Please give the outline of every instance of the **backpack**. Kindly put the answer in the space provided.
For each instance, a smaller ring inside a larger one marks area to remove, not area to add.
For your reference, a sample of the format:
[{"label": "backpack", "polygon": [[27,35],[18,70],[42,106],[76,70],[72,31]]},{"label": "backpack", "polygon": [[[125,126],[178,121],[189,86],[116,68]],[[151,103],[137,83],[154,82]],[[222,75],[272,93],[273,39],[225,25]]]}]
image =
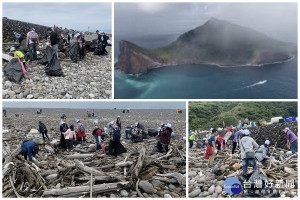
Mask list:
[{"label": "backpack", "polygon": [[92,133],[92,134],[94,137],[98,129],[101,131],[101,135],[99,136],[102,136],[102,133],[105,131],[101,128],[95,128]]},{"label": "backpack", "polygon": [[38,34],[35,32],[31,32],[30,31],[29,36],[32,42],[37,42],[38,38]]},{"label": "backpack", "polygon": [[121,137],[120,130],[115,130],[113,136],[113,140],[115,141],[119,141]]},{"label": "backpack", "polygon": [[85,129],[83,125],[81,123],[79,128],[81,132],[85,132]]},{"label": "backpack", "polygon": [[92,133],[92,134],[94,137],[96,133],[99,128],[95,128]]}]

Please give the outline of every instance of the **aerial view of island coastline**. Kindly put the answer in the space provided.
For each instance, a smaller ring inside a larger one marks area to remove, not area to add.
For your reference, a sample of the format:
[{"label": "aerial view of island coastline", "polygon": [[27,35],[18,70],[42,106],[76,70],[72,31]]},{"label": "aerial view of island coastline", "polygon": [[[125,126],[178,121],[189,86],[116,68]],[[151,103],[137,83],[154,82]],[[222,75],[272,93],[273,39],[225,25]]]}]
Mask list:
[{"label": "aerial view of island coastline", "polygon": [[163,99],[247,99],[251,98],[262,99],[290,99],[297,98],[297,3],[125,3],[115,3],[115,76],[115,98],[120,99]]}]

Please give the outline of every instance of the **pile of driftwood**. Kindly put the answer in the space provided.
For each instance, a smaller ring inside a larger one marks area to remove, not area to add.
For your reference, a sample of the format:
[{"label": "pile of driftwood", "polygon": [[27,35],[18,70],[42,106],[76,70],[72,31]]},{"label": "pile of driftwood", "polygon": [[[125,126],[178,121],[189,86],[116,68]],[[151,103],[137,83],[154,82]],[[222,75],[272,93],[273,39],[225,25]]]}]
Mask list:
[{"label": "pile of driftwood", "polygon": [[[224,191],[223,185],[226,178],[234,177],[241,181],[242,187],[244,186],[241,177],[243,167],[239,147],[235,152],[235,154],[231,154],[232,146],[232,141],[228,141],[228,146],[218,152],[215,158],[214,167],[212,168],[208,168],[208,161],[205,157],[205,149],[204,145],[199,148],[195,147],[189,150],[189,197],[249,197],[247,194],[241,193],[237,195],[229,194]],[[298,161],[297,156],[291,154],[291,151],[281,142],[277,142],[278,138],[272,138],[270,134],[274,132],[274,136],[281,137],[281,130],[285,127],[290,127],[297,134],[297,122],[290,122],[292,123],[276,124],[249,129],[252,130],[251,135],[253,138],[257,138],[257,143],[262,146],[264,140],[258,140],[264,136],[268,137],[267,139],[271,140],[270,157],[264,166],[261,162],[256,162],[257,166],[267,181],[272,181],[275,194],[265,194],[265,196],[274,197],[273,195],[284,197],[296,197],[298,194]],[[253,170],[251,165],[249,165],[248,174],[252,174]],[[286,187],[286,183],[291,183],[295,186],[291,187]],[[276,187],[276,183],[281,182],[282,180],[282,184],[280,187]],[[286,138],[282,138],[283,141],[286,145]],[[277,145],[281,144],[279,148]]]},{"label": "pile of driftwood", "polygon": [[173,143],[170,147],[168,152],[164,154],[152,151],[156,143],[156,138],[145,140],[141,143],[132,143],[129,140],[121,139],[128,152],[117,157],[107,155],[103,152],[95,152],[95,145],[93,140],[88,139],[88,145],[74,148],[72,152],[68,152],[59,147],[59,135],[54,139],[44,142],[40,136],[29,138],[39,144],[40,150],[38,158],[31,162],[25,161],[20,152],[21,143],[20,138],[28,133],[24,130],[14,129],[3,131],[3,197],[158,197],[185,197],[185,187],[186,183],[185,168],[186,164],[185,149],[182,144],[178,144]]}]

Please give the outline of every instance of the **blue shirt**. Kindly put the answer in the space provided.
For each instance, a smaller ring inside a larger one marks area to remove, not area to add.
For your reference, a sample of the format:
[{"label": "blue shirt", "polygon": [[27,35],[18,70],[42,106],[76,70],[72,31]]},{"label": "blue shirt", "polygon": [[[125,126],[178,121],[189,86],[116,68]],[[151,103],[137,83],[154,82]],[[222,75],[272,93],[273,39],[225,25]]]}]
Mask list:
[{"label": "blue shirt", "polygon": [[21,36],[21,34],[17,33],[16,32],[15,36],[18,40]]},{"label": "blue shirt", "polygon": [[22,152],[27,152],[29,160],[30,161],[32,161],[32,156],[35,157],[36,153],[33,152],[33,148],[36,146],[37,146],[39,145],[31,141],[27,141],[25,142],[21,145],[21,148]]},{"label": "blue shirt", "polygon": [[208,142],[210,146],[212,146],[213,148],[212,142],[215,142],[215,136],[211,136],[209,139],[209,142]]},{"label": "blue shirt", "polygon": [[239,141],[240,135],[238,131],[234,134],[233,142],[238,142],[235,140],[236,136]]}]

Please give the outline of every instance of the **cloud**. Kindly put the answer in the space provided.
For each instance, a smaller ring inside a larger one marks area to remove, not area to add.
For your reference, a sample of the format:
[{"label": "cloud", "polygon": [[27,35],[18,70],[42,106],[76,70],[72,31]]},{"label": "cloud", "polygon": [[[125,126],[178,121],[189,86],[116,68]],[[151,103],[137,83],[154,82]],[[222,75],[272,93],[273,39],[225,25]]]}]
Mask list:
[{"label": "cloud", "polygon": [[214,17],[225,20],[247,27],[251,28],[266,34],[276,39],[293,42],[297,42],[297,3],[145,3],[115,3],[115,36],[123,38],[127,36],[131,37],[144,35],[175,34],[179,35],[183,33],[199,26],[206,22],[209,18]]},{"label": "cloud", "polygon": [[112,23],[111,16],[111,3],[3,3],[3,16],[13,19],[47,26],[51,26],[55,25],[79,30],[87,31],[88,27],[93,31],[97,29],[103,30],[107,32],[111,32]]}]

